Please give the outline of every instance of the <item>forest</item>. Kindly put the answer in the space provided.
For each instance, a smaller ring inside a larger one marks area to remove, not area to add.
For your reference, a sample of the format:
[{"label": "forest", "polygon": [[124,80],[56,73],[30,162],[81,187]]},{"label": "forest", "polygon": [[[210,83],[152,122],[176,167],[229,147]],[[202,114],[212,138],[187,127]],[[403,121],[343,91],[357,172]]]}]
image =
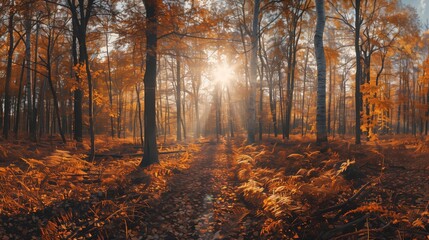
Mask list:
[{"label": "forest", "polygon": [[427,1],[402,0],[0,0],[0,240],[19,239],[384,239],[429,239],[429,18]]}]

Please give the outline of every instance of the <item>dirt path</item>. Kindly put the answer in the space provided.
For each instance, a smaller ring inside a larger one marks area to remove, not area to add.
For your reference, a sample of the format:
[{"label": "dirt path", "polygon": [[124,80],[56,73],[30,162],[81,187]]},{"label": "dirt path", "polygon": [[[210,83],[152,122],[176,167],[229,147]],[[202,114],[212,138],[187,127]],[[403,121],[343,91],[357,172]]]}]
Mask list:
[{"label": "dirt path", "polygon": [[148,239],[211,239],[221,237],[225,231],[231,233],[231,229],[238,226],[232,226],[236,224],[231,221],[236,213],[244,215],[245,211],[237,199],[233,178],[233,172],[232,167],[233,155],[231,147],[229,143],[222,143],[220,144],[205,144],[202,148],[200,152],[194,154],[194,159],[192,164],[189,169],[175,175],[169,180],[168,187],[169,190],[162,194],[160,201],[149,209],[147,213],[148,218],[145,222],[146,226],[142,229]]}]

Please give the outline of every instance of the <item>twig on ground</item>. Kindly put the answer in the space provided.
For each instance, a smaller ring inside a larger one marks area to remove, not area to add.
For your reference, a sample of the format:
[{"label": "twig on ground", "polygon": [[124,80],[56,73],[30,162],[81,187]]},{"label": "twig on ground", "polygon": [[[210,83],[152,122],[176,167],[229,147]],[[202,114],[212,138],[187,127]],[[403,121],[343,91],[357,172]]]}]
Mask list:
[{"label": "twig on ground", "polygon": [[358,235],[362,233],[368,233],[368,230],[371,233],[381,232],[385,230],[386,228],[390,226],[391,222],[390,220],[390,222],[385,225],[385,226],[375,229],[362,229],[358,231],[353,232],[344,234],[336,237],[332,238],[334,240],[338,239],[342,239],[356,235]]},{"label": "twig on ground", "polygon": [[[350,228],[354,227],[367,219],[370,215],[369,213],[355,220],[343,225],[338,226],[331,230],[327,232],[323,233],[319,236],[319,239],[332,239],[333,236],[337,233],[341,233],[349,229]],[[364,229],[364,231],[367,231],[367,229]]]},{"label": "twig on ground", "polygon": [[319,216],[325,213],[327,213],[335,210],[340,209],[352,202],[361,195],[364,191],[372,182],[367,182],[369,183],[364,184],[354,195],[344,202],[341,203],[327,208],[316,211],[313,215],[315,216]]}]

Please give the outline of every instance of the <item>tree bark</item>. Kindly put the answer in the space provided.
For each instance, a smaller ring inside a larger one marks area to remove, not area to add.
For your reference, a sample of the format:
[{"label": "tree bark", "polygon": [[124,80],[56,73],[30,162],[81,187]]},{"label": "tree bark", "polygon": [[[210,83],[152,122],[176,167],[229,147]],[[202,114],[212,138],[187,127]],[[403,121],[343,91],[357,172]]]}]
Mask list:
[{"label": "tree bark", "polygon": [[33,67],[34,65],[33,76],[33,80],[32,85],[33,83],[32,102],[33,114],[32,123],[34,126],[34,137],[37,141],[37,122],[38,110],[39,110],[36,106],[36,101],[37,93],[36,89],[37,83],[37,77],[38,71],[37,71],[39,55],[38,53],[39,47],[39,40],[40,20],[40,14],[37,16],[36,23],[35,43],[34,48],[34,60]]},{"label": "tree bark", "polygon": [[[262,141],[263,131],[263,80],[265,72],[264,69],[265,69],[265,65],[263,60],[261,48],[265,47],[264,46],[262,41],[261,43],[259,43],[261,47],[259,49],[259,56],[261,64],[260,70],[259,77],[260,75],[259,86],[259,98],[258,125],[258,140],[261,141]],[[259,38],[259,41],[261,41],[261,38]]]},{"label": "tree bark", "polygon": [[196,127],[196,132],[195,137],[198,138],[200,137],[200,132],[201,127],[199,118],[200,114],[199,113],[199,91],[201,80],[201,73],[199,67],[198,69],[197,76],[193,78],[192,85],[193,92],[194,98],[195,117]]},{"label": "tree bark", "polygon": [[136,84],[136,93],[137,97],[138,117],[140,132],[139,130],[140,138],[140,139],[142,146],[144,146],[143,133],[143,122],[141,116],[141,110],[140,93],[140,89],[138,84]]},{"label": "tree bark", "polygon": [[183,137],[185,141],[187,139],[186,124],[186,100],[185,102],[186,96],[186,92],[184,79],[185,78],[181,79],[181,84],[182,84],[184,89],[183,90],[183,101],[181,101],[182,105],[181,117],[181,121],[183,132]]},{"label": "tree bark", "polygon": [[360,31],[362,22],[360,14],[360,0],[355,0],[355,37],[354,42],[355,46],[356,64],[355,88],[355,144],[361,144],[361,117],[362,101],[360,88],[361,84],[362,76],[361,55],[360,46]]},{"label": "tree bark", "polygon": [[25,57],[22,62],[20,77],[19,84],[18,94],[16,108],[14,129],[13,130],[15,139],[18,139],[18,135],[20,118],[21,103],[22,97],[22,84],[24,75],[25,65]]},{"label": "tree bark", "polygon": [[215,126],[216,136],[217,142],[219,142],[221,133],[221,109],[221,95],[220,91],[221,85],[218,81],[218,83],[216,83],[216,86],[214,90],[215,111]]},{"label": "tree bark", "polygon": [[45,109],[44,105],[45,99],[45,95],[47,84],[47,82],[45,78],[41,83],[39,89],[40,89],[39,96],[38,108],[40,109],[39,112],[38,118],[39,126],[39,139],[41,138],[45,131]]},{"label": "tree bark", "polygon": [[144,142],[144,154],[139,166],[143,168],[155,163],[159,163],[156,136],[156,118],[155,120],[156,112],[155,106],[156,96],[156,86],[157,64],[157,29],[158,5],[157,1],[143,0],[146,10],[146,21],[147,25],[146,34],[147,41],[146,46],[146,71],[144,77],[145,93],[144,100],[144,133],[145,137]]},{"label": "tree bark", "polygon": [[[87,27],[90,19],[93,13],[94,4],[94,0],[78,0],[78,4],[76,6],[76,0],[67,0],[68,5],[72,14],[73,36],[78,40],[79,46],[79,67],[85,67],[87,82],[88,83],[89,103],[88,111],[89,117],[90,148],[89,161],[94,160],[95,152],[94,120],[93,119],[93,85],[91,72],[89,64],[86,40]],[[79,87],[75,91],[75,110],[75,139],[80,142],[82,141],[82,91]],[[73,40],[73,48],[76,52],[76,42]],[[78,82],[81,82],[81,78],[77,77]],[[74,53],[77,57],[77,53]]]},{"label": "tree bark", "polygon": [[[73,138],[78,142],[82,142],[82,135],[83,137],[82,131],[83,127],[82,110],[82,103],[83,95],[82,90],[80,86],[81,80],[76,73],[75,75],[78,87],[73,92],[74,97],[73,102],[73,113],[74,119]],[[76,66],[78,65],[77,39],[77,20],[74,16],[72,19],[73,30],[72,43],[72,47],[73,65]],[[74,3],[68,1],[71,10],[75,8]]]},{"label": "tree bark", "polygon": [[122,129],[121,125],[123,113],[123,91],[121,88],[119,91],[118,89],[117,102],[117,117],[116,126],[117,124],[116,130],[117,138],[120,138],[121,136]]},{"label": "tree bark", "polygon": [[63,143],[66,143],[66,140],[62,126],[59,108],[58,99],[52,80],[51,58],[51,51],[52,43],[51,45],[52,37],[51,33],[49,33],[48,38],[47,49],[46,56],[46,60],[47,78],[53,99],[54,103],[54,108],[57,121],[58,127],[60,134]]},{"label": "tree bark", "polygon": [[181,64],[180,57],[177,52],[176,61],[176,108],[177,113],[176,118],[176,126],[177,133],[176,131],[177,141],[181,141],[182,140],[181,121]]},{"label": "tree bark", "polygon": [[31,37],[32,23],[31,14],[32,16],[31,9],[32,5],[31,2],[26,2],[27,6],[26,5],[24,25],[26,34],[25,47],[26,71],[26,84],[27,112],[28,110],[27,120],[29,124],[29,137],[31,141],[36,141],[36,130],[35,132],[36,125],[33,117],[34,111],[33,113],[32,94],[32,84],[31,61]]},{"label": "tree bark", "polygon": [[106,41],[106,51],[107,59],[108,77],[108,85],[107,83],[109,98],[110,110],[110,114],[111,132],[111,136],[113,139],[115,134],[114,127],[114,117],[112,116],[113,110],[113,100],[112,83],[111,70],[110,57],[109,50],[108,37],[108,33],[107,31],[105,35]]},{"label": "tree bark", "polygon": [[250,63],[250,75],[249,82],[250,82],[248,110],[247,137],[248,143],[255,143],[256,121],[256,88],[257,66],[257,58],[259,31],[259,18],[260,4],[260,0],[254,0],[254,10],[252,28],[251,44],[252,44]]},{"label": "tree bark", "polygon": [[[305,102],[306,94],[306,90],[307,72],[308,67],[309,51],[310,53],[309,48],[306,48],[306,54],[304,66],[303,87],[302,103],[301,110],[302,114],[301,123],[301,135],[304,136],[304,127],[306,130],[307,126],[304,123]],[[308,108],[307,111],[309,111]]]},{"label": "tree bark", "polygon": [[317,139],[316,141],[319,145],[323,142],[327,142],[326,121],[326,61],[324,52],[323,39],[323,35],[325,24],[325,13],[324,0],[316,0],[317,21],[314,39],[315,52],[317,65],[317,77],[318,81],[317,94],[317,112],[316,117]]},{"label": "tree bark", "polygon": [[233,139],[234,135],[234,131],[233,118],[233,111],[232,107],[231,98],[230,94],[229,87],[227,87],[228,106],[229,111],[228,118],[230,130],[230,135]]}]

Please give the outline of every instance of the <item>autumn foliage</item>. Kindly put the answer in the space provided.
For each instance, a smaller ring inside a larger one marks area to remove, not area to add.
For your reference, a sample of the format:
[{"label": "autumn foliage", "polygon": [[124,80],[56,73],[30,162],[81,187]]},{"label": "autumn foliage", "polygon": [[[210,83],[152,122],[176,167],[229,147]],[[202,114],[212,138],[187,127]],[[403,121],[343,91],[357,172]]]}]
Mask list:
[{"label": "autumn foliage", "polygon": [[422,14],[425,1],[385,0],[126,0],[0,0],[0,240],[15,239],[375,239],[426,239],[429,235],[428,190],[429,120],[429,29]]}]

